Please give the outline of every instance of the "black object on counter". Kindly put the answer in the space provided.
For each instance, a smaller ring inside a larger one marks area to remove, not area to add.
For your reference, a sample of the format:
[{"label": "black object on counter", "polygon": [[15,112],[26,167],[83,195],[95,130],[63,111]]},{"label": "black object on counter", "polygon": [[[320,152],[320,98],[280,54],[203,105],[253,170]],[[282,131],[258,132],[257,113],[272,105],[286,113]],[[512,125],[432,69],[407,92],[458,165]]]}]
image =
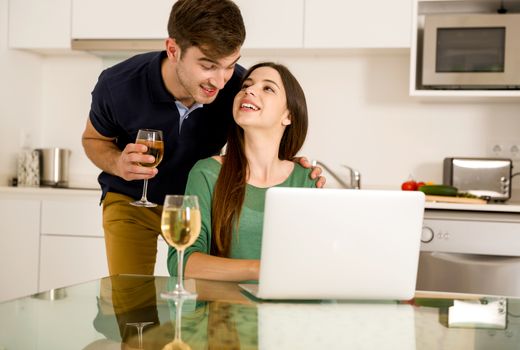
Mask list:
[{"label": "black object on counter", "polygon": [[18,181],[17,177],[13,177],[8,180],[8,186],[13,187],[17,187],[18,185]]}]

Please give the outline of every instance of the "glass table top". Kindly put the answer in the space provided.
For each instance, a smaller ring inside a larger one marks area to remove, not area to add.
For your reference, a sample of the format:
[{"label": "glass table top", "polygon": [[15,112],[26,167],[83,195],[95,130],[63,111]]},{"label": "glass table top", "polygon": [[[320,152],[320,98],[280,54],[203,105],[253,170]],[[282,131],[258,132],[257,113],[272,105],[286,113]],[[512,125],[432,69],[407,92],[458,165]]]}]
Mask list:
[{"label": "glass table top", "polygon": [[187,280],[186,288],[198,293],[198,299],[166,300],[159,295],[164,291],[173,289],[175,278],[164,277],[121,275],[106,278],[10,301],[0,304],[0,350],[23,349],[29,350],[44,349],[257,349],[518,349],[520,345],[520,299],[470,295],[441,295],[437,293],[424,293],[409,301],[294,301],[260,302],[249,299],[235,283]]}]

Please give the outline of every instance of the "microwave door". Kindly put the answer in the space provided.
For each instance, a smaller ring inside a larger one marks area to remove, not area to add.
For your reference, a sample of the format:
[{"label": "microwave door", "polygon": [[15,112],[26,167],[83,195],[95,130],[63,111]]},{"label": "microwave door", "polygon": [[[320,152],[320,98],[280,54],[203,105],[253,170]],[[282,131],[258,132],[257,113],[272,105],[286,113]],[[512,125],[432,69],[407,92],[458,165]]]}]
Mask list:
[{"label": "microwave door", "polygon": [[437,45],[435,61],[436,72],[441,73],[483,73],[504,72],[505,28],[441,28],[437,30]]}]

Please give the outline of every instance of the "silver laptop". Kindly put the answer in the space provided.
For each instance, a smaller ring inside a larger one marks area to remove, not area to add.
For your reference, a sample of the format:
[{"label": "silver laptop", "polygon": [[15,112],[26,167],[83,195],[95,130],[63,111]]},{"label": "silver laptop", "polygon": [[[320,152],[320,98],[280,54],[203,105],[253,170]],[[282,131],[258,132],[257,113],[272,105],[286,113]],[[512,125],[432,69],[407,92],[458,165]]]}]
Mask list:
[{"label": "silver laptop", "polygon": [[268,190],[266,196],[259,280],[258,284],[240,284],[241,288],[261,299],[367,299],[372,300],[391,299],[408,300],[414,296],[424,209],[424,193],[417,191],[400,191],[287,188],[275,187]]}]

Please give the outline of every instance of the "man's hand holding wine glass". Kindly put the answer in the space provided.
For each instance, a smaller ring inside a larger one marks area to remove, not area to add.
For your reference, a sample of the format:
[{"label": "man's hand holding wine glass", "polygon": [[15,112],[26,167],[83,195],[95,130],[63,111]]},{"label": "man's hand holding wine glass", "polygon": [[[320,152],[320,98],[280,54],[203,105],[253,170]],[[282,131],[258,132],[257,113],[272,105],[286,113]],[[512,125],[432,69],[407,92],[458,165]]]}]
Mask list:
[{"label": "man's hand holding wine glass", "polygon": [[[136,143],[133,147],[140,145],[145,146],[140,149],[145,151],[147,153],[140,155],[138,155],[134,152],[129,153],[130,157],[135,161],[135,168],[130,168],[135,171],[143,167],[151,169],[155,169],[162,159],[164,152],[164,147],[162,131],[150,129],[140,129],[137,134]],[[149,178],[154,176],[141,175],[141,177],[137,177],[137,179],[141,178],[144,179],[143,190],[141,199],[130,203],[132,205],[139,207],[155,207],[158,205],[147,200],[148,177]],[[148,155],[145,159],[136,159],[139,157],[145,156]]]},{"label": "man's hand holding wine glass", "polygon": [[142,144],[133,143],[129,143],[122,152],[117,162],[117,169],[118,171],[116,175],[128,181],[135,180],[141,180],[153,178],[158,172],[157,167],[146,167],[139,164],[146,164],[144,163],[153,164],[155,161],[155,157],[151,155],[147,154],[148,147]]}]

